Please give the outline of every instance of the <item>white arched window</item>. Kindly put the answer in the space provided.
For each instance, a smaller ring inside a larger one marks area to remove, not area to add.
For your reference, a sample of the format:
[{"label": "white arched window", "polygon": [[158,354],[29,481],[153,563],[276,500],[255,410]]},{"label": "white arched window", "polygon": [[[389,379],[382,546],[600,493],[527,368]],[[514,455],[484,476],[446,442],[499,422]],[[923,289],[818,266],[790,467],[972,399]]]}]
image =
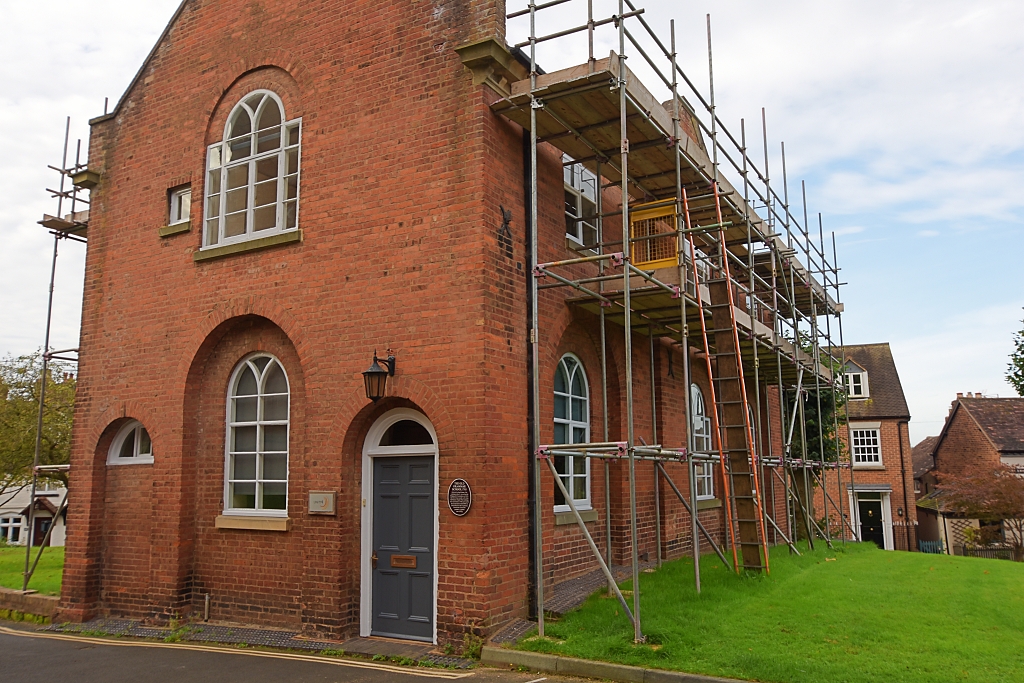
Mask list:
[{"label": "white arched window", "polygon": [[[554,386],[554,444],[572,444],[589,443],[590,437],[589,388],[584,370],[578,358],[572,355],[565,355],[560,361],[556,370]],[[555,464],[563,483],[572,496],[577,509],[590,509],[589,459],[583,455],[575,456],[555,456]],[[555,485],[555,511],[569,510],[563,495]]]},{"label": "white arched window", "polygon": [[236,367],[229,384],[225,495],[225,514],[259,514],[285,516],[287,507],[289,436],[289,385],[285,371],[278,360],[268,354],[255,354],[246,358]]},{"label": "white arched window", "polygon": [[137,420],[131,420],[118,431],[109,449],[107,463],[113,465],[144,464],[153,462],[153,449],[151,437],[145,427]]},{"label": "white arched window", "polygon": [[[711,436],[712,432],[711,421],[707,416],[707,410],[702,391],[697,384],[691,384],[690,394],[691,421],[693,436],[693,448],[696,453],[711,453],[713,446]],[[697,496],[698,500],[714,498],[713,462],[696,462],[695,467]]]},{"label": "white arched window", "polygon": [[257,90],[247,96],[235,106],[228,118],[222,141],[208,147],[204,223],[204,247],[212,247],[260,238],[297,228],[301,119],[286,122],[283,104],[275,93],[265,90]]}]

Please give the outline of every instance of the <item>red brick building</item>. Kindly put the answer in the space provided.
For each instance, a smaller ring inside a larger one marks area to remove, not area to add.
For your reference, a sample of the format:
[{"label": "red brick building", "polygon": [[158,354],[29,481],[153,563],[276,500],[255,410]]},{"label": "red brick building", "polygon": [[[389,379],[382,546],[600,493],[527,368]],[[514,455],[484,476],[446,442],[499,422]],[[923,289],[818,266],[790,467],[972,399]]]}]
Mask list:
[{"label": "red brick building", "polygon": [[[184,1],[115,110],[92,121],[89,169],[101,178],[92,192],[71,481],[74,490],[61,609],[64,620],[112,614],[158,621],[197,613],[209,595],[211,620],[280,626],[332,636],[380,634],[438,642],[489,631],[530,609],[532,503],[529,392],[527,133],[491,109],[529,69],[505,47],[504,2],[483,0],[440,6],[395,1],[319,10],[280,0],[255,3]],[[555,293],[540,301],[544,329],[539,356],[541,443],[625,440],[625,348],[621,333],[607,338],[607,421],[603,420],[599,315],[565,303],[571,293]],[[631,362],[636,405],[633,415],[639,441],[714,451],[706,359],[694,348],[635,334]],[[538,258],[545,263],[587,254],[592,236],[572,218],[598,202],[597,175],[542,144],[538,168]],[[558,461],[562,477],[597,544],[625,565],[630,549],[627,465],[580,457]],[[679,557],[693,548],[689,515],[649,462],[636,475],[640,559]],[[545,584],[594,570],[594,559],[549,477],[541,487]],[[712,537],[724,541],[723,482],[718,468],[707,464],[695,485],[698,514]],[[759,407],[757,451],[782,453],[776,394],[764,377],[747,399]],[[369,402],[360,373],[387,349],[397,358],[385,398]],[[457,478],[469,483],[472,505],[459,517],[444,498]],[[704,138],[683,120],[692,154],[707,160]],[[621,196],[607,188],[599,194],[606,212],[620,208]],[[774,510],[785,509],[774,480],[764,486]],[[686,492],[686,465],[665,465]],[[686,400],[692,401],[694,434],[686,434]],[[597,275],[597,265],[582,262],[578,276]]]},{"label": "red brick building", "polygon": [[921,540],[942,543],[942,548],[949,554],[960,553],[967,539],[964,532],[969,528],[978,528],[981,523],[976,519],[964,519],[952,514],[943,514],[939,476],[943,473],[962,475],[1006,465],[1024,472],[1024,398],[992,398],[972,393],[957,393],[940,435],[926,439],[914,449],[921,467],[915,467],[915,478],[921,493],[918,500],[918,514],[921,520]]},{"label": "red brick building", "polygon": [[884,549],[917,550],[917,520],[914,489],[913,465],[908,427],[911,417],[893,356],[888,343],[845,346],[846,361],[845,371],[848,393],[847,409],[849,424],[847,443],[853,470],[843,472],[843,491],[830,488],[836,505],[842,504],[845,516],[859,532],[858,537],[864,541],[873,541]]}]

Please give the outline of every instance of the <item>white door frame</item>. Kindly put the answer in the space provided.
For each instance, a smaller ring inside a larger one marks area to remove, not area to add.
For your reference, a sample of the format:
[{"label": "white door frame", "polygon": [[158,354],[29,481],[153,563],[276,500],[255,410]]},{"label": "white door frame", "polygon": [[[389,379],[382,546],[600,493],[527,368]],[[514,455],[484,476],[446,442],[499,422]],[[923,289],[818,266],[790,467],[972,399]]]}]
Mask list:
[{"label": "white door frame", "polygon": [[863,541],[861,534],[861,522],[858,505],[860,493],[881,493],[882,522],[883,530],[883,541],[885,550],[894,550],[893,528],[892,523],[891,500],[891,491],[887,491],[881,490],[877,491],[848,489],[848,493],[851,511],[857,510],[855,527],[857,534],[857,541]]},{"label": "white door frame", "polygon": [[[371,636],[372,624],[372,574],[371,560],[373,540],[373,458],[385,457],[429,456],[434,458],[434,475],[435,479],[434,500],[433,601],[433,624],[432,643],[437,645],[437,620],[439,512],[438,500],[439,474],[439,456],[437,435],[429,419],[421,412],[407,408],[396,408],[382,415],[370,428],[364,441],[362,453],[361,540],[360,583],[360,637]],[[402,420],[411,420],[425,426],[435,445],[397,446],[381,446],[377,445],[389,427]]]}]

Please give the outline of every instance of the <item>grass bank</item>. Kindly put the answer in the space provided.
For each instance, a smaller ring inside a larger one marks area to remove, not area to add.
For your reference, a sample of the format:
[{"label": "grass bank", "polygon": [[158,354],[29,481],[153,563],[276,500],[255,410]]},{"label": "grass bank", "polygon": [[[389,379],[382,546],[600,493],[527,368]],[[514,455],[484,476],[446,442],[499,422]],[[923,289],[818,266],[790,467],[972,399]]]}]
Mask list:
[{"label": "grass bank", "polygon": [[1005,561],[881,551],[872,544],[849,544],[835,552],[820,550],[791,557],[785,547],[773,550],[771,577],[736,576],[715,558],[702,561],[702,595],[694,591],[692,561],[679,560],[641,577],[641,622],[651,644],[633,645],[631,626],[614,597],[594,595],[578,610],[547,624],[547,639],[529,638],[519,644],[521,649],[649,667],[778,683],[840,683],[982,681],[987,683],[1019,681],[1024,670],[1024,564]]},{"label": "grass bank", "polygon": [[[64,564],[64,547],[47,547],[44,552],[33,576],[29,588],[35,590],[44,595],[59,595],[60,591]],[[7,547],[0,549],[0,586],[20,590],[23,584],[23,576],[25,556],[25,547]],[[38,548],[34,548],[32,560],[34,561]]]}]

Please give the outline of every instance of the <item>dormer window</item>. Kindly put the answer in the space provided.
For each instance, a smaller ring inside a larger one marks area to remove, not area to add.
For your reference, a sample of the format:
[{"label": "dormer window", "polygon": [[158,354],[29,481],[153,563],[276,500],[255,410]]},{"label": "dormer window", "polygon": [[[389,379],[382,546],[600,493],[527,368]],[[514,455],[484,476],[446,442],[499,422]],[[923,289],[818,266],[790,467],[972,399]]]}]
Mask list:
[{"label": "dormer window", "polygon": [[847,363],[845,377],[847,390],[849,398],[854,399],[864,399],[869,397],[868,379],[866,371],[853,363]]}]

